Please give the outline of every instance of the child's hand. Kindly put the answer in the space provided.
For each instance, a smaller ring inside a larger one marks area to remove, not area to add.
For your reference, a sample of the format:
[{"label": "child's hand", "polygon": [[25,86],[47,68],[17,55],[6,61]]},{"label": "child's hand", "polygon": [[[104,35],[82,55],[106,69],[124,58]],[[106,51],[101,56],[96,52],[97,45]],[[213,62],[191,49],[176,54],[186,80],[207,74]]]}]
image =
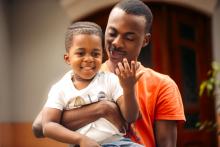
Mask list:
[{"label": "child's hand", "polygon": [[97,142],[92,139],[88,138],[90,137],[83,136],[80,141],[80,145],[79,143],[80,147],[101,147]]},{"label": "child's hand", "polygon": [[134,87],[135,84],[138,80],[143,74],[143,72],[139,73],[137,71],[139,65],[140,64],[134,61],[131,61],[131,62],[130,66],[127,60],[128,59],[123,59],[123,61],[118,63],[118,65],[115,70],[116,75],[119,77],[120,83],[123,88],[124,90],[124,88],[128,90],[129,90]]}]

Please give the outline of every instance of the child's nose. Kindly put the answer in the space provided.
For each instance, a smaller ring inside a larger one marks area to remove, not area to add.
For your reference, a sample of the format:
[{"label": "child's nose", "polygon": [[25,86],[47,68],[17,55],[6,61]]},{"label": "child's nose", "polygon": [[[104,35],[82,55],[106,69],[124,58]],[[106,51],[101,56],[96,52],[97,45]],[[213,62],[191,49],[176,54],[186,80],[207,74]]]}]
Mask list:
[{"label": "child's nose", "polygon": [[85,55],[84,61],[88,62],[92,62],[93,61],[93,57],[91,55],[87,55],[86,57]]}]

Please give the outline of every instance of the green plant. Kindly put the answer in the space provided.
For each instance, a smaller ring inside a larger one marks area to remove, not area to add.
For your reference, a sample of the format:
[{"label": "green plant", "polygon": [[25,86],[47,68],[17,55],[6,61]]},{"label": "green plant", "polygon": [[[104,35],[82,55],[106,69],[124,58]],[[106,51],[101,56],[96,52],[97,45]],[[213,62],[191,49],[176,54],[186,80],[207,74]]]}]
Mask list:
[{"label": "green plant", "polygon": [[206,91],[208,96],[212,95],[215,96],[217,95],[215,94],[217,94],[215,89],[220,88],[220,80],[218,79],[218,75],[220,72],[220,64],[218,62],[214,61],[213,61],[211,65],[212,68],[211,69],[208,73],[208,79],[203,81],[200,86],[199,95],[199,96],[203,96],[201,95],[205,92],[203,91]]},{"label": "green plant", "polygon": [[[212,96],[216,98],[217,98],[218,94],[218,93],[220,90],[220,80],[218,76],[220,73],[220,64],[218,62],[214,61],[213,61],[211,65],[211,69],[212,70],[208,71],[208,79],[203,81],[200,85],[199,94],[199,96],[201,96],[206,92],[208,97]],[[205,130],[203,129],[210,130],[215,129],[217,127],[217,123],[210,121],[207,120],[202,122],[197,122],[196,127],[200,130]],[[217,112],[220,107],[220,105],[218,105],[216,106]]]}]

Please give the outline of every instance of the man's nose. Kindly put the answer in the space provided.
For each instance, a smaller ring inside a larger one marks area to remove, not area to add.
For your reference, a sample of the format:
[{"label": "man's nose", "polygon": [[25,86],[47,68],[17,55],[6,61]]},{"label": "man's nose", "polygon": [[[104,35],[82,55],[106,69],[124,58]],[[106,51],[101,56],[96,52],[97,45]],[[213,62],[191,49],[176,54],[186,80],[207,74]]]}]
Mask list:
[{"label": "man's nose", "polygon": [[122,48],[124,44],[123,45],[123,40],[121,36],[116,36],[118,37],[115,37],[112,43],[116,48]]}]

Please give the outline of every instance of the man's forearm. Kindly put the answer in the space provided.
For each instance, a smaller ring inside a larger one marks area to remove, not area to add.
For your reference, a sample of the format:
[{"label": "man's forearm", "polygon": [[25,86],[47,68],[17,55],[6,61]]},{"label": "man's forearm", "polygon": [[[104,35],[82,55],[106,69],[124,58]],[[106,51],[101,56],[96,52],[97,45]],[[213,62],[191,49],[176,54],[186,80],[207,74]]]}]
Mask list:
[{"label": "man's forearm", "polygon": [[[102,110],[102,103],[95,103],[93,104],[92,104],[75,109],[64,111],[62,115],[61,121],[60,123],[67,128],[72,130],[76,130],[104,116],[105,114],[104,110]],[[45,108],[43,108],[34,121],[32,125],[32,130],[35,136],[35,137],[40,138],[44,137],[43,133],[42,122],[42,113]]]},{"label": "man's forearm", "polygon": [[75,130],[76,130],[90,123],[95,121],[100,118],[103,117],[104,113],[102,109],[101,111],[101,107],[99,103],[93,103],[95,104],[90,104],[82,107],[70,110],[64,111],[63,114],[61,124],[68,128],[68,129]]},{"label": "man's forearm", "polygon": [[62,118],[61,124],[68,128],[68,129],[75,130],[76,130],[90,123],[95,121],[100,118],[104,118],[111,122],[114,125],[120,130],[123,130],[124,126],[125,128],[125,124],[124,120],[121,115],[120,111],[118,107],[114,102],[106,101],[101,101],[96,103],[87,105],[76,109],[65,111],[64,112]]},{"label": "man's forearm", "polygon": [[[125,124],[120,112],[119,109],[115,103],[108,101],[101,101],[96,103],[85,106],[79,108],[66,111],[64,111],[62,115],[61,121],[60,123],[67,128],[72,130],[76,130],[92,122],[93,122],[102,117],[106,119],[112,123],[120,130],[122,130],[123,127],[124,129]],[[33,132],[37,138],[44,137],[43,135],[42,124],[42,110],[38,115],[33,124]]]}]

